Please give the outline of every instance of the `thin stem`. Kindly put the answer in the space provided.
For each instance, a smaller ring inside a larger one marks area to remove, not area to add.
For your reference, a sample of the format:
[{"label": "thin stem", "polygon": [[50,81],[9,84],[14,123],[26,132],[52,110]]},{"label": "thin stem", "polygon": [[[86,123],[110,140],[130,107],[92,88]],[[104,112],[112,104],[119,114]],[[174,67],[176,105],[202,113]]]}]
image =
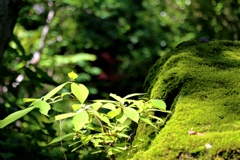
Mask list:
[{"label": "thin stem", "polygon": [[62,138],[62,120],[59,120],[60,128],[60,138],[61,150],[63,154],[65,160],[67,160],[67,158],[64,151],[63,147]]}]

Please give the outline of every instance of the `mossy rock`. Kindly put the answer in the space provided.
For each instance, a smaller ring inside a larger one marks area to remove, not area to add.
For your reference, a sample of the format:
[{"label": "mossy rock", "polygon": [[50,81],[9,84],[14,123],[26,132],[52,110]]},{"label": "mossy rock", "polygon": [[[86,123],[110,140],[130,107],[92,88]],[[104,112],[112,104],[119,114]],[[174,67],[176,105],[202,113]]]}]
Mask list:
[{"label": "mossy rock", "polygon": [[[166,120],[166,124],[157,131],[150,126],[140,124],[133,145],[138,146],[130,151],[126,159],[141,160],[201,159],[215,159],[219,160],[228,159],[240,159],[240,43],[238,42],[213,40],[209,42],[190,41],[182,43],[169,53],[157,61],[150,71],[146,81],[145,86],[148,90],[148,98],[164,99],[172,113]],[[158,113],[157,116],[163,116]]]}]

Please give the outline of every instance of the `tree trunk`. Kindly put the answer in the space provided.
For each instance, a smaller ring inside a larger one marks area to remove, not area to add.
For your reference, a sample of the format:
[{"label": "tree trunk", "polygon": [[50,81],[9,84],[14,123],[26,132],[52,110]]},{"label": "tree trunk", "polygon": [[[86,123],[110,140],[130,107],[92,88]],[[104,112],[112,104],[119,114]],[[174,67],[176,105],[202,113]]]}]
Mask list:
[{"label": "tree trunk", "polygon": [[18,15],[20,8],[20,4],[21,0],[0,0],[0,64],[2,63],[3,55],[11,38],[14,26],[15,26]]}]

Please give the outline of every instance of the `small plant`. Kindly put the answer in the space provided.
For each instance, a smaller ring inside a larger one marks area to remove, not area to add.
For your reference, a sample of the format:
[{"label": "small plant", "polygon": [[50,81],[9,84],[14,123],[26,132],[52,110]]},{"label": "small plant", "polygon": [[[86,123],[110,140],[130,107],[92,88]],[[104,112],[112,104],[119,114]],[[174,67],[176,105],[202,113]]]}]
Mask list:
[{"label": "small plant", "polygon": [[[72,112],[54,116],[56,121],[60,121],[68,118],[72,118],[73,132],[53,139],[51,143],[62,142],[63,139],[71,137],[73,143],[69,146],[75,146],[73,151],[90,144],[96,149],[95,153],[105,152],[110,159],[114,160],[116,154],[125,151],[130,147],[131,131],[130,125],[142,121],[156,128],[156,126],[152,123],[152,119],[162,122],[163,120],[150,113],[157,111],[166,112],[166,105],[163,100],[154,99],[146,100],[142,99],[138,100],[131,99],[132,97],[144,95],[141,93],[130,94],[122,98],[114,93],[109,96],[115,100],[98,100],[86,101],[89,94],[87,87],[82,84],[78,84],[74,82],[78,75],[72,71],[68,75],[70,79],[69,81],[60,85],[52,90],[40,99],[28,98],[24,98],[24,102],[31,102],[29,107],[20,111],[13,113],[4,119],[0,121],[0,128],[4,127],[16,120],[22,117],[34,109],[39,108],[40,113],[48,116],[48,113],[51,108],[51,104],[61,101],[67,96],[71,98],[75,103],[71,106]],[[70,92],[65,92],[57,95],[58,92],[63,89],[66,85],[70,85]]]}]

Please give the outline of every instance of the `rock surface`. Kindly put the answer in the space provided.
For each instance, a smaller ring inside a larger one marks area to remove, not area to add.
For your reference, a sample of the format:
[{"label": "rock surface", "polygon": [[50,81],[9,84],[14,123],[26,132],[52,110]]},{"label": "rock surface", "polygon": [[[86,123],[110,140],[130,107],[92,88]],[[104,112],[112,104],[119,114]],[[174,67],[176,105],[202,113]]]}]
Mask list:
[{"label": "rock surface", "polygon": [[[236,159],[240,159],[240,42],[222,41],[213,40],[207,43],[203,43],[198,41],[190,41],[184,42],[179,45],[172,51],[157,61],[150,71],[145,83],[149,98],[164,99],[168,106],[168,109],[172,111],[172,114],[167,116],[165,125],[156,130],[149,126],[140,124],[133,144],[138,146],[131,150],[125,159],[141,160],[182,159]],[[156,113],[160,118],[163,114]]]}]

